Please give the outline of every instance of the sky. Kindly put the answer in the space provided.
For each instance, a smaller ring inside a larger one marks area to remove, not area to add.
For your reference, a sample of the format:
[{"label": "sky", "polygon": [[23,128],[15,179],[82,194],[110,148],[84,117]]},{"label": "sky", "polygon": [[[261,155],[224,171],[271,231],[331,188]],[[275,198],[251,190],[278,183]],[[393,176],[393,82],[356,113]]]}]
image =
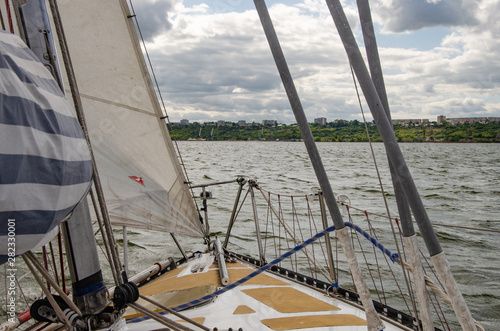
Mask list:
[{"label": "sky", "polygon": [[[160,89],[170,121],[177,122],[187,118],[190,122],[229,121],[260,122],[267,119],[289,124],[296,122],[275,65],[253,2],[249,0],[133,0],[133,4]],[[500,0],[372,0],[370,3],[391,112],[393,119],[435,119],[439,115],[450,117],[500,117]],[[346,54],[324,0],[268,0],[267,5],[309,123],[319,117],[326,117],[329,122],[337,119],[362,120],[362,108],[368,121],[372,119],[369,109],[364,102],[359,104]],[[364,45],[355,0],[342,0],[344,9],[364,57]]]}]

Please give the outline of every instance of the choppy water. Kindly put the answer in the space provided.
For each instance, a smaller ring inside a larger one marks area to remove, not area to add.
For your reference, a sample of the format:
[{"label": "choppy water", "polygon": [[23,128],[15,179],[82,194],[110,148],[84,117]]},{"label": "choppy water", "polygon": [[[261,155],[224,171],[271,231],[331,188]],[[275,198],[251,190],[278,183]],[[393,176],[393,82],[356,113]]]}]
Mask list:
[{"label": "choppy water", "polygon": [[[474,316],[488,330],[500,330],[500,256],[498,248],[500,233],[486,230],[500,231],[500,144],[402,144],[402,150],[432,222],[482,229],[483,231],[435,226],[436,231],[455,276]],[[183,141],[178,144],[192,184],[229,180],[241,177],[256,179],[265,190],[284,195],[302,195],[311,192],[311,188],[318,185],[303,143],[295,142],[239,142]],[[318,147],[334,191],[349,197],[353,206],[375,213],[386,213],[368,143],[319,143]],[[164,234],[130,229],[128,234],[129,244],[130,274],[137,272],[168,256],[181,257],[171,239]],[[209,187],[215,198],[210,200],[208,210],[211,232],[224,236],[237,188],[236,184]],[[235,246],[248,252],[255,251],[255,229],[251,220],[235,225],[233,232]],[[390,188],[390,179],[382,144],[375,144],[374,148],[392,217],[397,217],[394,197]],[[204,245],[200,239],[179,238],[187,251],[204,250]],[[378,231],[386,231],[378,238],[391,249],[389,225],[376,225]],[[26,291],[27,297],[40,295],[35,287]],[[457,324],[452,324],[450,330],[458,329]],[[347,276],[339,280],[342,287],[342,280],[350,281]],[[107,278],[112,279],[109,272],[104,271]]]},{"label": "choppy water", "polygon": [[[489,230],[500,230],[500,144],[414,144],[410,143],[400,145],[432,222]],[[191,180],[195,184],[232,179],[238,176],[257,179],[264,189],[280,194],[307,193],[313,187],[318,185],[304,146],[297,142],[224,142],[184,141],[178,143]],[[435,229],[457,280],[473,314],[489,330],[500,330],[500,261],[498,245],[500,241],[500,233],[436,226]],[[368,143],[319,143],[318,147],[334,191],[348,196],[354,206],[376,213],[384,213],[385,210]],[[212,231],[218,231],[216,222],[217,214],[222,209],[230,210],[237,187],[211,187],[217,208],[211,210]],[[390,186],[390,177],[382,144],[375,144],[374,148],[382,179],[389,201],[392,216],[396,217],[397,210]],[[222,198],[229,193],[229,201]],[[224,202],[227,207],[220,207]]]}]

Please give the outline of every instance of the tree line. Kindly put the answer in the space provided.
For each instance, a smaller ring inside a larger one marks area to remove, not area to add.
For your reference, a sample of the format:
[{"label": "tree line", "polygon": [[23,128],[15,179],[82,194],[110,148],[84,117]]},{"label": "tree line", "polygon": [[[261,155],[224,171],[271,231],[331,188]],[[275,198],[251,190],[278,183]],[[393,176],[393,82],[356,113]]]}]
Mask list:
[{"label": "tree line", "polygon": [[[297,141],[301,139],[300,131],[296,124],[287,125],[283,124],[272,126],[265,126],[255,123],[245,126],[240,126],[236,123],[226,122],[224,126],[208,125],[194,122],[187,125],[176,125],[170,127],[171,137],[180,140],[198,139],[219,141],[228,140],[238,140]],[[447,122],[441,123],[432,122],[420,125],[416,124],[404,125],[394,125],[395,134],[399,142],[470,142],[483,143],[500,142],[500,123],[465,123],[453,125]],[[323,125],[311,122],[310,127],[316,141],[333,142],[368,142],[367,130],[372,142],[380,142],[381,138],[376,126],[372,123],[365,124],[356,120],[331,122]]]}]

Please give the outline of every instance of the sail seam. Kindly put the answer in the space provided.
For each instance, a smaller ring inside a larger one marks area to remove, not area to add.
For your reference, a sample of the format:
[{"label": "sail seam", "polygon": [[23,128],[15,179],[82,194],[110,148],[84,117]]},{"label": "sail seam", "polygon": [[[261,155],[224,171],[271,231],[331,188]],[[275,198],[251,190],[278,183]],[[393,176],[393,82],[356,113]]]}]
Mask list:
[{"label": "sail seam", "polygon": [[80,92],[80,96],[84,98],[89,99],[100,102],[116,106],[130,110],[147,115],[154,117],[156,117],[156,113],[149,112],[149,111],[134,107],[124,104],[115,102],[97,97],[81,93]]}]

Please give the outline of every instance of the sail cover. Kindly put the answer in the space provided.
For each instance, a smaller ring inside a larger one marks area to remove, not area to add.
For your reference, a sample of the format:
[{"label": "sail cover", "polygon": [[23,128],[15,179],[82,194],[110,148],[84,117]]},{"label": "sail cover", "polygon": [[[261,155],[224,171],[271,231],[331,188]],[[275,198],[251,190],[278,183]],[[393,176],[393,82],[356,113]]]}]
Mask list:
[{"label": "sail cover", "polygon": [[57,226],[74,208],[87,193],[91,185],[92,173],[92,164],[86,140],[72,108],[48,70],[40,63],[36,57],[18,37],[0,30],[0,264],[15,256],[40,246],[51,240],[57,232]]},{"label": "sail cover", "polygon": [[203,236],[200,220],[164,121],[162,112],[150,79],[128,7],[125,1],[86,0],[60,2],[59,9],[80,95],[100,180],[102,184],[108,212],[113,224],[197,236]]}]

